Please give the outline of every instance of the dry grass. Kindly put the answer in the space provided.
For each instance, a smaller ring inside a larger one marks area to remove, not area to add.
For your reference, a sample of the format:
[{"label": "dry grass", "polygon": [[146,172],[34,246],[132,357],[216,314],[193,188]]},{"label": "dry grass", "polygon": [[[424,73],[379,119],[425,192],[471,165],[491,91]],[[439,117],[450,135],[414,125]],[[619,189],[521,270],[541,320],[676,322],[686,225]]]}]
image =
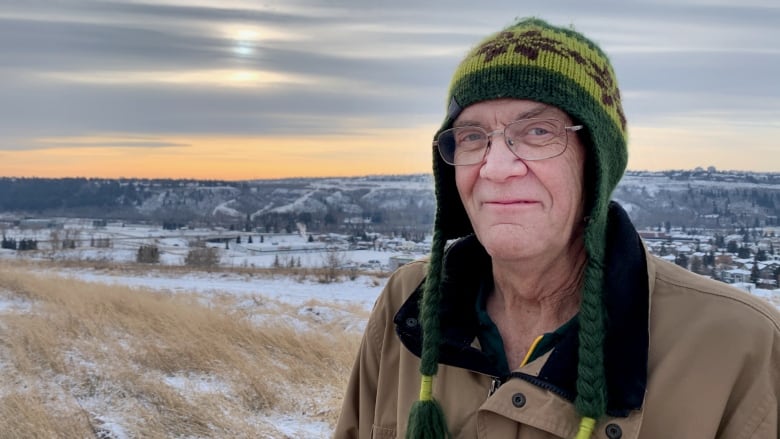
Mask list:
[{"label": "dry grass", "polygon": [[[40,266],[19,267],[0,262],[0,298],[14,306],[0,309],[0,430],[5,438],[49,437],[108,438],[119,428],[126,437],[162,438],[179,437],[287,437],[275,427],[275,416],[296,416],[306,420],[335,424],[343,390],[359,340],[359,331],[344,331],[348,319],[319,319],[317,308],[338,306],[313,302],[301,309],[257,296],[252,307],[238,306],[233,296],[216,297],[205,303],[200,296],[172,295],[40,275]],[[333,310],[355,320],[366,318],[366,312],[358,307],[343,307]]]},{"label": "dry grass", "polygon": [[[230,273],[261,277],[278,276],[290,277],[302,280],[318,280],[328,274],[327,272],[333,269],[326,267],[290,267],[286,266],[274,267],[222,266],[197,266],[154,264],[149,264],[133,262],[119,262],[108,260],[94,260],[60,259],[54,260],[34,259],[35,251],[24,253],[26,257],[13,260],[9,259],[4,260],[2,264],[9,264],[16,267],[52,267],[82,269],[96,269],[109,272],[136,273],[146,273],[150,271],[165,273],[190,273],[198,271],[217,273]],[[336,275],[341,278],[359,275],[364,275],[379,278],[387,278],[392,273],[383,271],[371,271],[338,269]],[[43,255],[42,251],[38,251],[38,256]]]}]

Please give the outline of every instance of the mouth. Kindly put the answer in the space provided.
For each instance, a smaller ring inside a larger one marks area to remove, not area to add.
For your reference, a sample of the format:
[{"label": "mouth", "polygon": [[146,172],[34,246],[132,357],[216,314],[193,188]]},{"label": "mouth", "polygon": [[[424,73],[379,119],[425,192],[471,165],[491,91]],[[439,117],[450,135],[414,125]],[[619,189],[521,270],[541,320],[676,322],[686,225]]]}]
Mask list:
[{"label": "mouth", "polygon": [[535,200],[517,199],[512,199],[508,200],[491,200],[484,202],[484,204],[491,205],[528,205],[537,204],[540,202]]}]

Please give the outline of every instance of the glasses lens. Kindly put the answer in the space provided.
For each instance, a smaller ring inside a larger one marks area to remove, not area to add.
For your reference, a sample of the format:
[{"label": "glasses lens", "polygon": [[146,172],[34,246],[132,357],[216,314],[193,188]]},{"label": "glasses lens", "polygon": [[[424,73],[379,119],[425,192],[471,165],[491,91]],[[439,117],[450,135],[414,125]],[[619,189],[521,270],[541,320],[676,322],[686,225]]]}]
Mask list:
[{"label": "glasses lens", "polygon": [[508,145],[518,158],[529,160],[538,160],[553,157],[560,154],[565,150],[567,142],[566,132],[563,122],[553,119],[527,119],[517,121],[507,125],[505,132]]},{"label": "glasses lens", "polygon": [[443,160],[447,163],[453,165],[467,165],[479,163],[483,159],[485,150],[488,144],[488,135],[482,128],[476,127],[456,127],[445,131],[441,133],[438,139],[438,150]]}]

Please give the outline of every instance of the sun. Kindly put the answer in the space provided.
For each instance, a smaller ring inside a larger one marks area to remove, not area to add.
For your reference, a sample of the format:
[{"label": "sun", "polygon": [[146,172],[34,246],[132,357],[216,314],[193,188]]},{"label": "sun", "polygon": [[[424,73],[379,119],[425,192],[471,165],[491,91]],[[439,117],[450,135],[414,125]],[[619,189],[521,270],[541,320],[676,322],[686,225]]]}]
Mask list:
[{"label": "sun", "polygon": [[232,49],[235,54],[244,57],[251,56],[255,50],[255,44],[259,37],[259,33],[257,31],[249,29],[237,29],[232,37],[234,44]]}]

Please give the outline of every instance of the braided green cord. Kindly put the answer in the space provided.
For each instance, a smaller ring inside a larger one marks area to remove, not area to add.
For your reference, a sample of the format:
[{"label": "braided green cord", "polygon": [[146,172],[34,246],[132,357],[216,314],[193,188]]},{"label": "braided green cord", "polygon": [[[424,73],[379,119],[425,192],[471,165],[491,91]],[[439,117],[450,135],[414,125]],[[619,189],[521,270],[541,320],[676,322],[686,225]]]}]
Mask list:
[{"label": "braided green cord", "polygon": [[588,260],[585,269],[579,320],[580,325],[579,334],[579,355],[577,385],[577,394],[575,405],[579,413],[590,418],[599,419],[606,411],[607,400],[603,350],[605,329],[605,314],[603,300],[603,280],[604,234],[605,226],[602,221],[597,220],[586,228],[585,235],[585,243],[588,255]]},{"label": "braided green cord", "polygon": [[446,242],[442,235],[441,228],[437,225],[433,234],[431,258],[420,306],[420,321],[423,331],[423,337],[420,372],[424,375],[434,376],[438,369],[438,359],[440,340],[439,308],[440,304],[444,247]]}]

